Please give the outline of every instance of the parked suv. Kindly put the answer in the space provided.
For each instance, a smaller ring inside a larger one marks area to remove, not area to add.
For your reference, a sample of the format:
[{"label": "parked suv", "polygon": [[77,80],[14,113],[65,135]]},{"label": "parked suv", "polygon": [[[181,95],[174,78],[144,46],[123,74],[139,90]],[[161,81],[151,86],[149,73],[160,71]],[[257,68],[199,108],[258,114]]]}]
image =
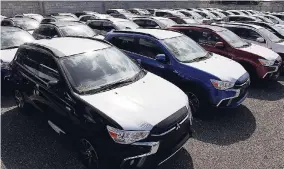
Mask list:
[{"label": "parked suv", "polygon": [[177,23],[170,19],[162,17],[137,17],[132,20],[134,22],[142,28],[154,28],[167,29],[165,28],[169,27],[173,25],[176,25]]},{"label": "parked suv", "polygon": [[246,42],[229,30],[221,27],[205,25],[176,25],[168,29],[172,30],[176,30],[181,32],[193,39],[208,51],[221,55],[234,60],[240,63],[250,74],[251,78],[264,79],[277,79],[280,73],[281,59],[279,55],[271,50],[265,47],[260,46],[255,44],[251,44]]},{"label": "parked suv", "polygon": [[112,31],[113,30],[133,29],[137,29],[139,26],[135,23],[132,21],[126,19],[114,18],[107,18],[109,19],[104,19],[88,20],[86,24],[96,32],[99,34],[104,35],[108,32]]},{"label": "parked suv", "polygon": [[53,22],[44,24],[40,24],[40,26],[33,32],[33,36],[37,39],[44,39],[56,37],[78,36],[87,37],[93,37],[102,39],[104,38],[103,36],[98,34],[89,27],[86,25],[80,22],[70,22],[65,21],[65,22],[60,21],[58,22]]},{"label": "parked suv", "polygon": [[184,24],[189,23],[189,24],[193,23],[197,23],[197,21],[191,18],[187,17],[183,14],[177,11],[173,10],[156,10],[154,14],[154,16],[161,17],[165,17],[170,19],[174,21],[179,24]]},{"label": "parked suv", "polygon": [[192,109],[194,113],[209,104],[219,107],[235,107],[241,104],[246,97],[247,93],[247,88],[250,82],[248,73],[245,70],[239,63],[221,56],[207,52],[195,42],[186,36],[180,33],[172,31],[155,29],[135,29],[137,30],[115,31],[108,33],[105,39],[109,41],[124,51],[128,55],[139,63],[144,68],[162,77],[178,86],[188,95]]},{"label": "parked suv", "polygon": [[6,18],[1,21],[1,26],[12,26],[21,28],[27,31],[32,34],[34,30],[35,29],[39,26],[39,22],[36,20],[31,18],[25,17],[23,18]]},{"label": "parked suv", "polygon": [[179,88],[159,77],[143,70],[118,49],[107,42],[98,39],[62,37],[63,38],[44,39],[22,45],[18,50],[12,65],[13,77],[15,81],[15,96],[16,102],[21,112],[36,112],[34,111],[26,111],[30,103],[46,117],[49,125],[58,133],[67,134],[73,138],[77,146],[80,157],[88,169],[109,168],[108,164],[118,168],[140,167],[162,163],[166,159],[181,148],[191,135],[191,112],[187,96]]},{"label": "parked suv", "polygon": [[270,31],[269,30],[257,25],[249,24],[237,23],[233,23],[235,24],[220,24],[217,26],[221,26],[226,28],[230,30],[242,38],[251,43],[252,43],[269,48],[270,49],[277,53],[282,57],[282,62],[284,59],[284,40],[279,38]]}]

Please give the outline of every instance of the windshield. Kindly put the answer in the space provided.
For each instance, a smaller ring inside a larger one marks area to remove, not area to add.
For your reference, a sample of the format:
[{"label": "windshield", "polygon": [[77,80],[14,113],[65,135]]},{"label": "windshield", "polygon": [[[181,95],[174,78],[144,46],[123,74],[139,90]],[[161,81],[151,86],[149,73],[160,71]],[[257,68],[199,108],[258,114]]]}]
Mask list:
[{"label": "windshield", "polygon": [[228,43],[232,46],[236,48],[239,48],[244,47],[249,45],[248,43],[243,40],[238,36],[234,33],[228,30],[225,30],[221,31],[215,32],[220,36]]},{"label": "windshield", "polygon": [[182,13],[177,11],[173,11],[173,13],[175,16],[182,17],[187,17]]},{"label": "windshield", "polygon": [[123,29],[137,29],[139,26],[135,23],[133,21],[125,20],[126,21],[121,21],[115,22],[115,24],[120,30]]},{"label": "windshield", "polygon": [[264,28],[261,28],[257,30],[266,37],[273,42],[278,43],[276,42],[281,42],[282,40],[275,35],[270,31]]},{"label": "windshield", "polygon": [[65,36],[79,36],[88,37],[92,37],[96,35],[97,35],[91,28],[86,25],[82,24],[83,25],[74,25],[70,26],[60,27],[60,29],[64,35]]},{"label": "windshield", "polygon": [[181,62],[191,62],[195,59],[206,56],[208,52],[206,51],[194,41],[188,37],[184,35],[180,36],[162,40],[163,42],[172,54]]},{"label": "windshield", "polygon": [[6,31],[8,32],[1,31],[1,50],[6,49],[12,48],[16,48],[18,47],[22,44],[26,42],[30,42],[34,40],[33,36],[27,32],[25,31],[14,31],[16,32]]},{"label": "windshield", "polygon": [[28,19],[30,20],[16,20],[14,21],[16,25],[26,30],[33,30],[37,28],[38,28],[38,27],[40,23],[37,21],[33,19]]},{"label": "windshield", "polygon": [[97,90],[105,86],[119,81],[126,80],[133,77],[139,73],[141,69],[135,64],[123,53],[115,47],[111,47],[99,50],[98,50],[63,58],[61,61],[67,72],[68,77],[73,87],[80,93],[87,92],[93,90]]},{"label": "windshield", "polygon": [[170,19],[164,18],[162,19],[158,19],[159,21],[160,22],[167,27],[169,27],[177,24],[177,23]]}]

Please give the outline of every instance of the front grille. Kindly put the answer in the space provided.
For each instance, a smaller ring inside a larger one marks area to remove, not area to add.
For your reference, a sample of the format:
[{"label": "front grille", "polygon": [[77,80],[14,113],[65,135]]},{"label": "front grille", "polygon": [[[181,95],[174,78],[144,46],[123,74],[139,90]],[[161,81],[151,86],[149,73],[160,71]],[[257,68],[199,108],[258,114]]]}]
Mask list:
[{"label": "front grille", "polygon": [[151,134],[158,135],[167,131],[174,127],[176,124],[180,122],[188,115],[188,111],[186,106],[184,106],[184,107],[180,109],[176,112],[167,118],[156,125],[155,125],[151,131]]}]

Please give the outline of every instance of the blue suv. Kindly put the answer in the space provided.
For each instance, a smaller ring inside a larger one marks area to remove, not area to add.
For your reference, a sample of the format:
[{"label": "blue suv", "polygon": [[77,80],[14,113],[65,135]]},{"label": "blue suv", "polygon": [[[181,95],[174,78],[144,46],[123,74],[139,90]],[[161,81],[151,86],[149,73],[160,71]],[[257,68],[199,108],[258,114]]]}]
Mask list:
[{"label": "blue suv", "polygon": [[[127,55],[140,64],[140,66],[149,71],[156,74],[173,83],[179,87],[188,95],[193,113],[194,113],[210,104],[216,107],[237,107],[244,101],[247,95],[247,89],[250,83],[249,75],[243,67],[238,63],[230,59],[208,52],[191,39],[180,33],[172,31],[155,29],[134,29],[136,30],[114,31],[108,33],[105,39],[124,51]],[[160,86],[152,86],[157,88]]]}]

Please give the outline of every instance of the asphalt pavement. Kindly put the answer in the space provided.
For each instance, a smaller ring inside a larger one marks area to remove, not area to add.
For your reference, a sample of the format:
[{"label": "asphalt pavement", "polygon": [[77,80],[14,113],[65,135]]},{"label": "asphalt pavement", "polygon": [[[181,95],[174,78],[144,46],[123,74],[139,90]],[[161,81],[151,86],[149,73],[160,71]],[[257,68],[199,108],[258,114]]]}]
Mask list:
[{"label": "asphalt pavement", "polygon": [[[248,97],[240,107],[236,109],[208,110],[211,116],[199,119],[195,119],[193,124],[194,136],[186,144],[182,150],[157,169],[284,169],[284,77],[281,77],[279,81],[255,85],[250,88]],[[63,137],[58,135],[48,126],[47,122],[36,116],[24,116],[18,111],[12,98],[7,96],[2,96],[1,101],[1,168],[12,169],[85,169],[77,159],[76,153]]]}]

